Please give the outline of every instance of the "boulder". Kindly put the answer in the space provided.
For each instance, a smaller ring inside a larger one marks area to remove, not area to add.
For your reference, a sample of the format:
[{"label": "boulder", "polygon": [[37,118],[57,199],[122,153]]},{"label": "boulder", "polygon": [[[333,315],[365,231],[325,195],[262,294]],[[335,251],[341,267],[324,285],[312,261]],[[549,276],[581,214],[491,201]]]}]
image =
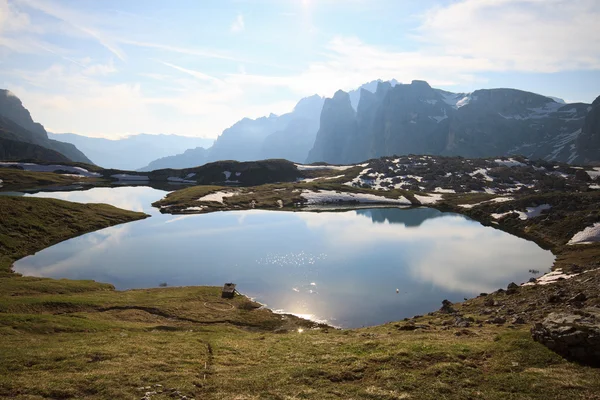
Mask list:
[{"label": "boulder", "polygon": [[453,303],[446,299],[442,301],[442,307],[440,308],[440,312],[450,314],[455,312],[454,308],[452,307],[453,305]]},{"label": "boulder", "polygon": [[551,313],[543,322],[535,324],[531,331],[533,339],[543,344],[550,349],[566,358],[586,364],[600,366],[600,309],[596,308],[589,308],[584,310],[576,311],[573,313]]}]

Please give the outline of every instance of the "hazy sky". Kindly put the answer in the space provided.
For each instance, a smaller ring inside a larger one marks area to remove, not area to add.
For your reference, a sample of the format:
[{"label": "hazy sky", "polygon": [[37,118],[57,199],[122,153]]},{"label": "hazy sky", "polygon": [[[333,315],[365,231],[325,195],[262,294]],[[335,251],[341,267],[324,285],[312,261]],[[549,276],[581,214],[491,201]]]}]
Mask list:
[{"label": "hazy sky", "polygon": [[135,133],[171,133],[212,138],[241,118],[288,112],[301,97],[316,93],[330,97],[337,89],[350,89],[377,78],[409,82],[414,79],[427,80],[432,86],[453,91],[471,91],[478,88],[512,87],[564,98],[568,101],[591,102],[600,92],[600,0],[466,0],[444,1],[421,0],[97,0],[0,0],[0,84],[20,97],[33,116],[50,131],[112,137]]}]

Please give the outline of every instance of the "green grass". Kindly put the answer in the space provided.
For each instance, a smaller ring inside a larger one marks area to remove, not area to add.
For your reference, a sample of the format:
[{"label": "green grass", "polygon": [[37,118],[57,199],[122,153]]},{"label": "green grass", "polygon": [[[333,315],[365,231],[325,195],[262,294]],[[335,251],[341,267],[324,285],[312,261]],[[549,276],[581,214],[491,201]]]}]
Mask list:
[{"label": "green grass", "polygon": [[3,190],[35,189],[49,186],[66,185],[71,185],[83,182],[91,184],[100,181],[95,178],[91,178],[71,176],[49,172],[34,172],[8,168],[0,168],[0,180],[2,180]]},{"label": "green grass", "polygon": [[[337,180],[325,180],[309,182],[281,183],[247,187],[203,186],[195,186],[183,189],[170,193],[164,198],[152,204],[155,207],[162,207],[163,212],[174,213],[185,213],[188,207],[206,206],[204,212],[231,210],[246,210],[251,208],[268,209],[299,210],[306,201],[301,195],[302,190],[309,190],[313,191],[322,190],[339,191],[349,193],[359,193],[374,194],[385,198],[396,199],[403,196],[412,201],[416,201],[412,192],[398,189],[386,191],[379,191],[348,186],[336,181],[340,180],[344,181],[344,177]],[[208,194],[221,191],[236,192],[235,196],[225,197],[223,203],[215,202],[199,202],[198,199]]]}]

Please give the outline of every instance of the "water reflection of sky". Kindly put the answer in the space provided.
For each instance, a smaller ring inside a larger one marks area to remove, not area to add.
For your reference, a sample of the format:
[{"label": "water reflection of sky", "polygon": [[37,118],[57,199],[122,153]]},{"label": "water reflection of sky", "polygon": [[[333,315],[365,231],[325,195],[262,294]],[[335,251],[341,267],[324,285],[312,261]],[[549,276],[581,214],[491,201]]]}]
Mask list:
[{"label": "water reflection of sky", "polygon": [[[109,228],[61,243],[17,262],[15,270],[25,274],[60,278],[89,279],[113,283],[118,289],[154,287],[163,282],[173,285],[220,285],[229,281],[237,282],[239,290],[274,308],[326,320],[333,324],[348,327],[377,324],[435,310],[446,297],[453,301],[506,286],[511,281],[527,281],[529,269],[545,270],[552,264],[553,256],[532,243],[457,215],[444,213],[431,209],[414,209],[380,209],[313,213],[305,212],[245,211],[186,216],[160,215],[154,211],[152,218]],[[42,195],[84,202],[107,202],[124,208],[149,211],[149,204],[164,196],[165,192],[143,187],[105,189]]]}]

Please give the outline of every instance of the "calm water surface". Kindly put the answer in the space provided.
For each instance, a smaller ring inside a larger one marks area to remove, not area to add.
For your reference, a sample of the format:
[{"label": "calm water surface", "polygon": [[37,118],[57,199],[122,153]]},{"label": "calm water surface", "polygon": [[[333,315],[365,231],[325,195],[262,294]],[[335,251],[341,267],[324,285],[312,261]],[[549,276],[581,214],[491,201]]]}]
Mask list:
[{"label": "calm water surface", "polygon": [[178,216],[162,215],[149,205],[167,193],[146,187],[122,187],[118,188],[97,188],[86,191],[39,193],[33,196],[58,198],[79,202],[105,202],[123,208],[151,213],[151,218],[105,229],[63,242],[17,262],[14,269],[22,274],[57,278],[88,279],[112,283],[119,289],[155,287],[166,281],[170,286],[189,285],[219,285],[231,281],[237,283],[239,290],[272,308],[345,327],[355,327],[378,324],[438,309],[443,298],[454,301],[507,286],[510,281],[523,282],[529,278],[528,269],[546,270],[552,265],[553,255],[535,244],[460,216],[426,208],[406,209],[381,208],[336,212],[302,212],[246,211]]}]

